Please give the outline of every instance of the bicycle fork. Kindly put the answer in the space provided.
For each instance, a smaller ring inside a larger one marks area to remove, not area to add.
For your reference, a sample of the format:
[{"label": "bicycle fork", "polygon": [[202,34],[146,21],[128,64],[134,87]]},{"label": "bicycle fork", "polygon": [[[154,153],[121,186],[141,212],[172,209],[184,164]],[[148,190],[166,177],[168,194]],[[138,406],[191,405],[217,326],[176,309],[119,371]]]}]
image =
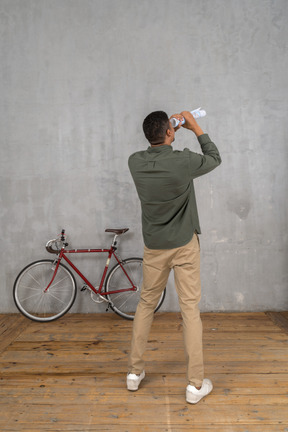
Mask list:
[{"label": "bicycle fork", "polygon": [[[44,289],[44,293],[46,293],[49,289],[53,282],[56,276],[60,263],[61,259],[60,256],[56,258],[53,263],[51,269],[53,270],[54,267],[54,272],[51,280],[47,287]],[[56,268],[55,266],[56,264]]]}]

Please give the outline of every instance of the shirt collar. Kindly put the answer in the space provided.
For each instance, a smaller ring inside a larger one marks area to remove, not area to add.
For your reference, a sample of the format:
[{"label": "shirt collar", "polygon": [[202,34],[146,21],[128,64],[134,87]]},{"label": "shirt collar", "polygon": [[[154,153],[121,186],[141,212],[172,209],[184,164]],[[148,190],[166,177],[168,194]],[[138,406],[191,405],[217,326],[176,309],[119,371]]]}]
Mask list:
[{"label": "shirt collar", "polygon": [[149,146],[147,150],[150,153],[158,153],[163,151],[167,151],[168,150],[169,152],[170,148],[172,151],[172,146],[170,145],[162,144],[164,145],[154,146],[156,147]]}]

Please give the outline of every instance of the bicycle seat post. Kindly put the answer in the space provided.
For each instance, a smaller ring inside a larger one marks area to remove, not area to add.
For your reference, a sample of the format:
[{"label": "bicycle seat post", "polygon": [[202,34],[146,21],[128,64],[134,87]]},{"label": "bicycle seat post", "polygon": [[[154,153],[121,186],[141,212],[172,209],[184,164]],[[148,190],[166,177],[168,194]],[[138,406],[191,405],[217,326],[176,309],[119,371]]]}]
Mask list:
[{"label": "bicycle seat post", "polygon": [[111,245],[113,248],[116,248],[117,244],[117,239],[118,235],[116,234],[115,233],[114,238]]}]

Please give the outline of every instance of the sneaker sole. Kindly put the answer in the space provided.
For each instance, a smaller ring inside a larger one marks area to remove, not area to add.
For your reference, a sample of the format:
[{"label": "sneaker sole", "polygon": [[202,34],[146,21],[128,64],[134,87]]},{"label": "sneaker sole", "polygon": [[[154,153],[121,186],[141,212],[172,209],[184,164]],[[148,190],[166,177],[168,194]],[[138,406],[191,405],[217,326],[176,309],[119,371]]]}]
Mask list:
[{"label": "sneaker sole", "polygon": [[130,391],[137,391],[139,387],[135,381],[129,380],[127,378],[127,389]]}]

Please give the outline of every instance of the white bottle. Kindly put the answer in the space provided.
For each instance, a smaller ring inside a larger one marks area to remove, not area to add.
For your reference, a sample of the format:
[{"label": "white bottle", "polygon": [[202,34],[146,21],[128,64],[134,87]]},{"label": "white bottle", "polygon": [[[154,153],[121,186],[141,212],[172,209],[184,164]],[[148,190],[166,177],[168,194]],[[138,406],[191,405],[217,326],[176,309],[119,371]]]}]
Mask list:
[{"label": "white bottle", "polygon": [[[200,118],[206,116],[206,111],[202,109],[200,107],[192,111],[189,112],[193,115],[193,116],[195,119]],[[179,124],[182,125],[185,123],[185,119],[181,122],[177,119],[172,117],[170,120],[171,123],[173,128],[176,128]]]}]

